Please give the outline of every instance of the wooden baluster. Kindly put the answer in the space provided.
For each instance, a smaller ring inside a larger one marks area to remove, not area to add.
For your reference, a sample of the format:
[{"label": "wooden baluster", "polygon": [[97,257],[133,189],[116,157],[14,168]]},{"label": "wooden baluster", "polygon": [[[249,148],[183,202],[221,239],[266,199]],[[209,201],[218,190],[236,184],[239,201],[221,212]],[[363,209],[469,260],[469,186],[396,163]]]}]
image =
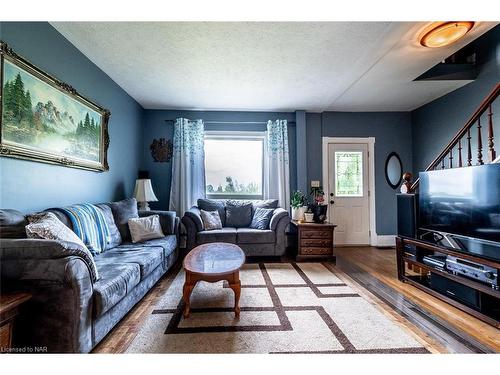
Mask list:
[{"label": "wooden baluster", "polygon": [[459,167],[463,167],[462,154],[462,152],[461,137],[458,142],[458,151],[459,163]]},{"label": "wooden baluster", "polygon": [[467,139],[468,147],[467,160],[467,164],[468,166],[472,166],[472,160],[471,143],[471,136],[470,127],[467,131]]},{"label": "wooden baluster", "polygon": [[453,168],[453,148],[451,148],[449,154],[449,167],[450,169]]},{"label": "wooden baluster", "polygon": [[482,140],[481,129],[481,125],[480,116],[478,119],[478,123],[477,127],[478,131],[478,135],[477,148],[478,146],[477,155],[477,165],[482,165],[484,164],[483,160],[482,147]]},{"label": "wooden baluster", "polygon": [[444,156],[441,160],[441,169],[445,169],[445,165]]},{"label": "wooden baluster", "polygon": [[493,161],[496,157],[496,152],[494,148],[494,143],[493,124],[493,120],[492,118],[493,116],[491,104],[489,105],[488,120],[488,140],[489,154],[489,158],[490,162],[494,162]]}]

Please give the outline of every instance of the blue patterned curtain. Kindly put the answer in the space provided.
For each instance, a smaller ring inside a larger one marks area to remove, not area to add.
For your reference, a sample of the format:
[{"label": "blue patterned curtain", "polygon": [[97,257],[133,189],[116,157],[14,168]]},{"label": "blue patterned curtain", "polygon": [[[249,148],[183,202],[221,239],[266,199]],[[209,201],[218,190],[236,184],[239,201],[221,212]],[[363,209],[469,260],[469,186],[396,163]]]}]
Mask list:
[{"label": "blue patterned curtain", "polygon": [[205,197],[204,127],[203,120],[198,120],[192,121],[182,118],[178,118],[174,125],[172,172],[170,199],[169,209],[175,211],[180,218],[185,212],[196,203],[197,199]]},{"label": "blue patterned curtain", "polygon": [[274,121],[268,121],[267,126],[267,152],[265,166],[264,199],[279,199],[279,205],[287,210],[289,209],[290,199],[289,158],[287,124],[287,120],[278,120]]}]

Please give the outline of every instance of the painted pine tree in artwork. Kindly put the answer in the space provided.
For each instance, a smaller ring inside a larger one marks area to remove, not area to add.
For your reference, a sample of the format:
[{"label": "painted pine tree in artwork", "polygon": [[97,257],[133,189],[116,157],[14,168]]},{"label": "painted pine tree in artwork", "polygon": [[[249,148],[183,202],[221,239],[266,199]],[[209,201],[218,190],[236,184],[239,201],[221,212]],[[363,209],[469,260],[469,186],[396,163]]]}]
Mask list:
[{"label": "painted pine tree in artwork", "polygon": [[18,122],[24,120],[31,123],[33,116],[33,111],[31,97],[29,90],[25,92],[24,85],[20,74],[18,73],[13,82],[11,81],[6,82],[3,89],[4,101],[4,111],[6,116],[10,117],[10,120],[14,120]]},{"label": "painted pine tree in artwork", "polygon": [[[14,79],[5,83],[3,89],[3,119],[6,124],[29,130],[32,130],[34,126],[33,115],[33,109],[30,91],[25,89],[25,85],[19,72]],[[15,141],[22,142],[31,141],[35,134],[30,131],[28,132],[18,132],[14,134]]]}]

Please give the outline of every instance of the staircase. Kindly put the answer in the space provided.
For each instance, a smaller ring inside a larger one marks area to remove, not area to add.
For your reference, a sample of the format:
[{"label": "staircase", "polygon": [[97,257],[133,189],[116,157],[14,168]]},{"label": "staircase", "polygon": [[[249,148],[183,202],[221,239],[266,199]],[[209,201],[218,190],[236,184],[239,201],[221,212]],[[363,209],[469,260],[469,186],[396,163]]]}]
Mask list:
[{"label": "staircase", "polygon": [[[478,108],[458,133],[453,138],[447,146],[443,150],[429,165],[424,171],[479,165],[487,163],[498,162],[494,145],[494,134],[492,105],[500,94],[500,83],[497,83],[492,91],[482,102]],[[417,178],[411,187],[409,192],[414,192],[418,189],[419,179]],[[486,139],[483,142],[482,127],[487,127]],[[472,147],[474,147],[475,161],[473,157]],[[487,152],[487,157],[482,156],[484,152]],[[472,141],[473,137],[476,137],[476,142]],[[486,143],[485,147],[482,146]]]}]

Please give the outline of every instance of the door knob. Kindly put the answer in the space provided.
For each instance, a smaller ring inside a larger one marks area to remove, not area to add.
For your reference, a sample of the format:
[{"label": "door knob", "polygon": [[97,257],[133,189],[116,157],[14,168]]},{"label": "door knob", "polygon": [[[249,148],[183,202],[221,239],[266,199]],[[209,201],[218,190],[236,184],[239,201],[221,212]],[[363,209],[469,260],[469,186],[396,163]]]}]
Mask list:
[{"label": "door knob", "polygon": [[330,193],[330,196],[333,197],[335,195],[332,193]]},{"label": "door knob", "polygon": [[334,200],[330,200],[330,204],[334,204]]}]

